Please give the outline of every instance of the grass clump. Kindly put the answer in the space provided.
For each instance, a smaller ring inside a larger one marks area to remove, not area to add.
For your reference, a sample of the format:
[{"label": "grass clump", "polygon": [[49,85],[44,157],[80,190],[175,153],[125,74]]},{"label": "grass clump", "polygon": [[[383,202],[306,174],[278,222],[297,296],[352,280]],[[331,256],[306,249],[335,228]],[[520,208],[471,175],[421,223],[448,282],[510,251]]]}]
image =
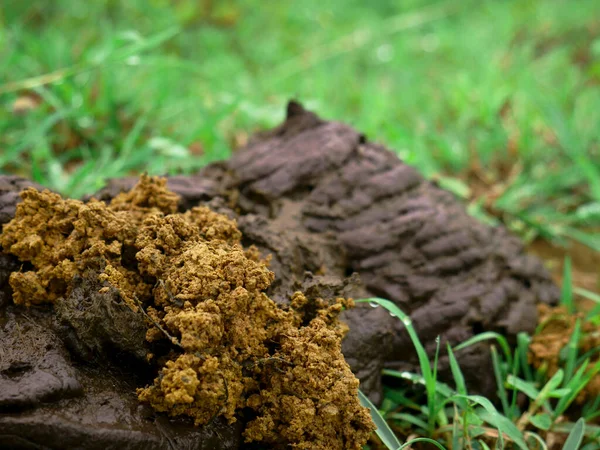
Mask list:
[{"label": "grass clump", "polygon": [[[539,343],[554,340],[543,329],[532,339],[521,333],[518,344],[513,352],[503,336],[487,332],[455,347],[447,349],[455,387],[436,379],[436,359],[431,362],[413,327],[409,317],[388,300],[371,298],[357,301],[380,305],[403,322],[415,346],[421,365],[421,374],[384,370],[384,375],[402,380],[407,384],[405,388],[387,388],[381,414],[372,407],[372,413],[380,416],[378,433],[387,448],[417,447],[418,442],[427,442],[439,448],[462,449],[516,448],[524,450],[541,449],[587,450],[600,448],[600,429],[594,423],[600,415],[600,403],[595,391],[600,367],[600,363],[591,361],[593,350],[585,352],[587,340],[596,338],[597,330],[587,327],[585,332],[572,332],[579,320],[575,317],[569,321],[571,328],[560,334],[567,339],[557,341],[557,354],[541,356],[536,349]],[[498,408],[489,399],[468,393],[462,372],[454,354],[464,348],[487,340],[493,341],[491,352],[498,389]],[[401,446],[389,437],[393,428],[409,440]],[[525,395],[527,402],[517,401],[518,395]],[[423,390],[426,401],[422,403],[419,392]],[[569,316],[563,312],[561,316],[564,322]],[[504,350],[499,353],[496,349],[496,343]],[[392,427],[381,425],[386,419]],[[422,387],[415,392],[410,385]],[[556,309],[554,319],[561,312]],[[582,411],[579,420],[577,411]]]},{"label": "grass clump", "polygon": [[[357,395],[358,383],[341,353],[341,339],[347,329],[338,321],[338,314],[353,302],[341,298],[331,303],[320,299],[308,300],[300,291],[294,295],[288,308],[280,308],[264,292],[275,278],[254,249],[244,250],[240,244],[241,234],[233,221],[202,206],[178,214],[178,197],[166,189],[166,180],[143,176],[137,186],[106,204],[93,200],[85,204],[77,200],[66,200],[48,191],[26,190],[13,220],[4,226],[0,239],[3,250],[18,256],[28,267],[11,274],[10,281],[16,303],[28,305],[51,302],[65,319],[76,316],[80,341],[93,336],[84,333],[86,318],[79,317],[84,303],[74,301],[75,280],[83,278],[99,285],[95,292],[110,310],[114,301],[126,305],[129,315],[135,313],[146,321],[146,336],[138,348],[158,374],[152,385],[137,389],[138,398],[159,412],[191,418],[196,425],[207,425],[220,415],[230,422],[235,422],[246,408],[251,411],[244,434],[247,442],[257,441],[267,445],[331,449],[360,449],[374,428],[368,410],[360,405]],[[96,343],[82,342],[89,347],[98,350]],[[99,318],[88,317],[88,324],[95,323]]]}]

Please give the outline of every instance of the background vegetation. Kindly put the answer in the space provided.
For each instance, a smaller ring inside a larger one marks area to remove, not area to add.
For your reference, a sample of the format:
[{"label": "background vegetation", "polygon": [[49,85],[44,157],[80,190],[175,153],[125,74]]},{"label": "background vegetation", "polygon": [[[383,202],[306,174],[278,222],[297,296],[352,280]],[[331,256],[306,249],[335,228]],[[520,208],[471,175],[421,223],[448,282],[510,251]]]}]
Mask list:
[{"label": "background vegetation", "polygon": [[144,170],[154,173],[191,172],[211,160],[226,158],[231,150],[243,144],[253,130],[274,125],[282,119],[285,101],[293,96],[327,117],[349,122],[397,151],[401,158],[471,202],[472,213],[503,218],[513,229],[554,238],[567,235],[600,248],[599,240],[580,231],[600,224],[600,4],[595,0],[464,1],[382,0],[372,3],[355,0],[258,1],[164,0],[30,1],[6,0],[0,13],[0,102],[0,171],[25,175],[75,197],[98,189],[106,178]]}]

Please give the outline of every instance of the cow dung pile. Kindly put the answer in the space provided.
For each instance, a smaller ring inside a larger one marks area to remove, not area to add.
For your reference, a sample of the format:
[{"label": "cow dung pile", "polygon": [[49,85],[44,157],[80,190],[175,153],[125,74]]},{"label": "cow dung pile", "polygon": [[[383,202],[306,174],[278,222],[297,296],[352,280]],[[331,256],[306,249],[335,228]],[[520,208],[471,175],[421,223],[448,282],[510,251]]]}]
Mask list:
[{"label": "cow dung pile", "polygon": [[[559,292],[539,260],[526,254],[521,243],[504,228],[478,223],[452,195],[425,179],[386,148],[372,142],[347,124],[326,121],[291,101],[284,124],[255,136],[228,161],[213,163],[192,176],[126,178],[111,180],[104,189],[85,199],[65,199],[19,177],[0,176],[0,340],[0,448],[163,449],[260,449],[264,448],[359,449],[374,428],[368,413],[357,401],[357,385],[376,403],[381,400],[383,367],[418,372],[418,358],[402,323],[382,309],[349,300],[375,296],[388,298],[408,314],[427,350],[433,355],[438,335],[442,349],[485,331],[497,331],[513,342],[518,332],[535,330],[540,305],[557,305]],[[488,348],[482,343],[456,353],[470,392],[493,396],[495,390]],[[451,379],[447,355],[440,353],[438,372],[441,379]]]}]

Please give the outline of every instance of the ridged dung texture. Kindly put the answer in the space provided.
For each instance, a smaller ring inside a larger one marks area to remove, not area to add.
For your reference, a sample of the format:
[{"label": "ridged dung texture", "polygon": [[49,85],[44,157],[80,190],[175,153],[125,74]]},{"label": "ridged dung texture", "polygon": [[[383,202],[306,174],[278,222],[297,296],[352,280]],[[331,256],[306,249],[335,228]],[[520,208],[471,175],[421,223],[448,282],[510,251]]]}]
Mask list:
[{"label": "ridged dung texture", "polygon": [[[180,196],[176,207],[180,213],[200,204],[237,221],[244,249],[255,244],[254,260],[271,257],[269,268],[276,275],[265,294],[284,307],[299,289],[310,304],[321,298],[381,296],[389,299],[410,315],[425,346],[432,355],[438,335],[444,350],[446,341],[455,344],[485,330],[499,331],[512,340],[519,331],[533,331],[538,321],[536,304],[557,304],[560,293],[539,261],[525,254],[522,244],[502,227],[491,228],[471,218],[456,198],[427,181],[383,146],[372,143],[347,124],[325,121],[293,102],[289,104],[287,118],[278,128],[256,135],[245,149],[238,150],[229,161],[210,165],[193,177],[170,177],[166,186]],[[42,337],[58,349],[51,354],[54,362],[39,358],[39,348],[31,344],[27,363],[0,373],[1,379],[20,384],[36,376],[44,390],[22,389],[19,395],[33,398],[26,410],[13,408],[0,419],[0,447],[7,436],[56,447],[85,439],[87,448],[198,448],[225,449],[252,448],[242,442],[240,421],[230,425],[220,419],[201,429],[155,414],[130,394],[138,385],[152,384],[154,375],[147,373],[136,359],[127,359],[127,371],[138,375],[125,381],[117,368],[81,370],[78,355],[91,355],[115,330],[104,327],[84,346],[78,345],[82,327],[77,316],[72,316],[68,332],[58,332],[42,307],[29,309],[28,316],[43,325],[43,333],[15,309],[10,300],[9,274],[24,267],[16,258],[3,252],[0,256],[0,323],[11,340],[17,335],[33,341]],[[341,314],[350,329],[343,342],[343,355],[374,402],[380,400],[381,368],[388,367],[418,372],[416,355],[401,322],[380,308],[362,304]],[[456,353],[471,391],[494,395],[495,389],[487,346],[481,345]],[[19,191],[31,183],[12,177],[0,177],[0,223],[13,217]],[[137,178],[113,180],[95,197],[107,202],[133,187]],[[76,301],[97,309],[98,301],[93,294],[99,288],[79,279],[74,286]],[[451,379],[446,356],[440,356],[440,377]],[[253,431],[257,436],[269,429],[258,422]],[[79,386],[97,386],[82,396]],[[119,308],[103,313],[122,318]],[[285,403],[284,411],[298,407],[293,403]],[[120,342],[123,352],[132,342]],[[131,320],[132,331],[139,326]]]}]

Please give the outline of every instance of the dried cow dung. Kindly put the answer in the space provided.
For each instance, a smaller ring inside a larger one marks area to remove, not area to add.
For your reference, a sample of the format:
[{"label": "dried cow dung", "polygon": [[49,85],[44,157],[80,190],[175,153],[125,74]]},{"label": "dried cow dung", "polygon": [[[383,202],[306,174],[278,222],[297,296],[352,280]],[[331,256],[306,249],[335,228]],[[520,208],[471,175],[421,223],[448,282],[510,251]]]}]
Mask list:
[{"label": "dried cow dung", "polygon": [[[310,323],[324,315],[333,298],[375,296],[389,298],[410,315],[425,346],[432,353],[438,334],[444,342],[457,343],[485,330],[499,331],[511,339],[520,331],[532,331],[537,323],[536,303],[557,304],[558,291],[538,260],[523,253],[523,246],[502,227],[490,228],[470,218],[456,198],[424,179],[385,148],[370,142],[348,125],[323,120],[292,101],[283,125],[256,136],[228,161],[210,165],[193,177],[169,177],[168,188],[180,196],[176,207],[172,196],[160,194],[148,205],[147,195],[124,197],[118,193],[131,189],[138,179],[114,180],[95,196],[118,213],[131,207],[158,209],[169,218],[200,204],[236,220],[244,249],[254,245],[260,250],[247,252],[245,257],[254,262],[268,257],[275,278],[264,292],[300,321],[298,329],[310,333]],[[148,320],[183,338],[194,320],[221,320],[192,304],[185,306],[166,289],[187,289],[177,277],[181,269],[168,272],[171,282],[156,283],[164,245],[155,243],[169,236],[146,233],[142,263],[137,260],[137,229],[113,226],[93,250],[102,256],[82,269],[67,262],[76,259],[77,242],[72,242],[60,276],[50,284],[38,283],[45,273],[16,277],[17,300],[31,308],[12,305],[9,275],[15,272],[30,273],[35,265],[0,252],[0,349],[11,348],[0,356],[0,447],[17,448],[249,448],[241,434],[247,421],[255,421],[250,435],[274,447],[288,439],[318,440],[300,428],[279,427],[273,437],[269,420],[293,423],[278,411],[301,410],[310,424],[310,412],[296,396],[279,403],[277,390],[253,398],[234,424],[223,419],[235,417],[235,405],[227,404],[214,420],[197,404],[196,422],[209,424],[198,428],[187,421],[154,413],[147,403],[172,412],[169,405],[186,398],[185,389],[168,389],[183,382],[182,374],[214,369],[202,355],[174,357],[182,351]],[[381,309],[362,304],[341,314],[351,329],[343,341],[344,356],[374,401],[379,401],[383,366],[417,372],[419,364],[401,322]],[[471,390],[491,394],[494,389],[486,346],[476,346],[457,354]],[[14,177],[0,177],[0,225],[14,216],[17,193],[29,183]],[[276,364],[247,364],[244,371],[269,371],[274,383],[286,389],[286,363]],[[185,343],[191,350],[199,338],[213,342],[223,338],[223,332],[191,336]],[[94,226],[106,227],[105,213],[98,203],[87,203],[99,218]],[[208,380],[221,393],[232,372]],[[131,314],[138,296],[143,298],[148,317]],[[157,378],[147,353],[161,363],[171,361]],[[339,410],[328,407],[315,412],[331,420]],[[441,376],[449,376],[447,358],[441,357]],[[71,231],[66,219],[53,239]],[[293,351],[280,342],[267,352]],[[145,385],[150,388],[139,392],[145,403],[139,403],[134,390]],[[146,343],[143,330],[149,326],[154,330],[145,336],[158,341]],[[20,250],[29,252],[27,245],[40,246],[40,242],[28,241]],[[68,219],[69,207],[61,211]],[[45,302],[61,300],[51,307]],[[232,389],[242,389],[232,380]]]},{"label": "dried cow dung", "polygon": [[[283,303],[296,288],[311,288],[315,295],[377,296],[392,300],[410,316],[427,350],[433,355],[439,335],[442,352],[447,343],[456,344],[484,331],[497,331],[513,341],[519,331],[533,332],[537,323],[537,304],[558,304],[559,291],[538,258],[525,254],[522,243],[502,226],[490,227],[469,216],[460,200],[424,178],[384,147],[371,142],[347,124],[323,120],[294,101],[289,103],[285,122],[272,130],[258,134],[227,162],[210,165],[195,176],[197,184],[184,177],[170,177],[169,187],[182,196],[182,209],[210,199],[215,207],[237,219],[245,244],[255,244],[264,255],[272,255],[271,268],[277,277],[268,294]],[[377,402],[379,398],[382,367],[418,372],[419,366],[412,344],[400,321],[381,310],[363,305],[343,315],[352,330],[344,341],[344,355],[361,381],[361,386]],[[471,391],[491,395],[496,391],[487,345],[483,344],[456,353]],[[439,370],[441,378],[451,379],[447,356],[441,355]],[[361,276],[362,288],[342,281],[355,271]],[[120,186],[110,183],[101,193],[107,200],[119,191]]]},{"label": "dried cow dung", "polygon": [[[404,312],[409,313],[421,339],[430,353],[435,350],[435,337],[441,336],[441,348],[461,342],[482,331],[495,330],[513,340],[519,331],[533,332],[537,321],[536,303],[557,304],[559,292],[542,264],[534,257],[525,254],[522,244],[503,227],[489,227],[468,216],[464,207],[454,196],[429,182],[383,146],[368,142],[362,134],[342,123],[325,121],[293,101],[288,105],[287,120],[277,128],[257,136],[227,163],[223,194],[228,192],[241,216],[238,220],[241,232],[266,253],[273,254],[272,267],[286,291],[303,282],[303,269],[340,278],[357,271],[369,296],[380,296],[394,301]],[[399,319],[387,317],[365,320],[358,309],[348,313],[351,329],[343,352],[360,379],[372,387],[379,381],[380,366],[418,372],[418,362],[411,342]],[[496,387],[490,371],[481,369],[491,364],[484,345],[457,354],[472,391],[493,395]],[[440,376],[450,378],[447,356],[440,361]],[[372,337],[379,332],[392,329],[392,339],[379,341]],[[297,251],[291,256],[289,240]],[[264,231],[267,223],[273,232]]]}]

